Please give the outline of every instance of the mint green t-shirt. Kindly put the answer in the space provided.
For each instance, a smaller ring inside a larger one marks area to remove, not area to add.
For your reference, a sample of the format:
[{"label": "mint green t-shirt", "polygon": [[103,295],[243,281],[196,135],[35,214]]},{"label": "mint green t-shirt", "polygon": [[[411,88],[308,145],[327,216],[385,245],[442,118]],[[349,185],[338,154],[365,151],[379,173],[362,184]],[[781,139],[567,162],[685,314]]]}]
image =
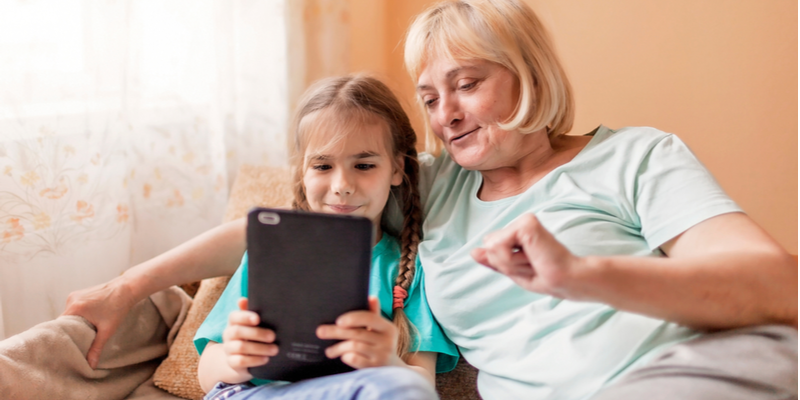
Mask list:
[{"label": "mint green t-shirt", "polygon": [[[436,372],[447,372],[454,368],[458,359],[458,352],[455,346],[443,333],[430,311],[425,294],[425,282],[422,270],[418,263],[414,279],[408,290],[408,297],[404,303],[404,310],[409,320],[416,328],[412,349],[438,353]],[[240,266],[234,274],[215,305],[197,331],[193,340],[198,353],[202,354],[209,341],[222,343],[222,334],[227,325],[229,313],[238,309],[237,304],[239,298],[248,296],[248,258],[246,252]],[[393,299],[392,292],[397,275],[400,256],[400,247],[396,238],[384,233],[382,239],[372,248],[372,259],[370,275],[369,295],[378,297],[383,317],[390,319]],[[252,383],[261,384],[269,381],[254,379]]]},{"label": "mint green t-shirt", "polygon": [[418,254],[426,276],[426,292],[431,309],[449,338],[458,346],[466,360],[479,369],[478,386],[483,399],[585,399],[668,346],[696,336],[697,332],[668,322],[636,314],[618,311],[605,304],[569,301],[524,290],[507,277],[476,263],[469,252],[480,245],[485,234],[501,229],[525,213],[533,213],[555,238],[576,255],[622,255],[662,257],[659,246],[701,221],[725,213],[741,211],[678,137],[650,128],[626,128],[616,131],[600,126],[587,146],[571,161],[555,169],[521,194],[496,201],[482,201],[476,196],[483,180],[479,172],[462,169],[445,153],[435,159],[422,157],[423,182],[428,182],[425,205],[424,238]]}]

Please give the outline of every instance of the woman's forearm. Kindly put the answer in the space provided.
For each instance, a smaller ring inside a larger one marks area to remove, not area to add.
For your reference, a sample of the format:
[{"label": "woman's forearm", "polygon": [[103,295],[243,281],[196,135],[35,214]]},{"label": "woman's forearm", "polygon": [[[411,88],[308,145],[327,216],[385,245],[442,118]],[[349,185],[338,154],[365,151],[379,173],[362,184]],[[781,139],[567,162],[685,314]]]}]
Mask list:
[{"label": "woman's forearm", "polygon": [[123,275],[118,278],[118,283],[125,286],[135,300],[140,300],[154,293],[171,286],[183,284],[221,275],[229,275],[234,273],[246,248],[245,231],[247,221],[243,218],[219,226],[196,237],[152,259],[137,265],[125,271]]},{"label": "woman's forearm", "polygon": [[582,269],[583,278],[574,280],[581,286],[574,290],[579,300],[599,301],[621,310],[639,313],[700,329],[720,329],[752,325],[776,323],[797,326],[797,266],[789,255],[781,252],[731,252],[687,258],[593,257],[585,258],[587,268]]}]

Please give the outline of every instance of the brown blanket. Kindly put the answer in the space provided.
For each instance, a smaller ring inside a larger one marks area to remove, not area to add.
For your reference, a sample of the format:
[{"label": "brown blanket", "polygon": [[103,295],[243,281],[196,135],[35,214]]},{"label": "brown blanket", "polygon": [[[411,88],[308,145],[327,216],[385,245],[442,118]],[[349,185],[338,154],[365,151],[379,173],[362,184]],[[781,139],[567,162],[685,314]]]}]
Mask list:
[{"label": "brown blanket", "polygon": [[187,313],[191,300],[183,291],[177,288],[171,288],[155,294],[136,305],[104,348],[98,368],[94,370],[90,368],[85,358],[96,332],[91,324],[81,317],[65,316],[38,325],[22,333],[0,341],[0,392],[3,398],[19,400],[62,399],[92,399],[103,400],[124,399],[133,393],[132,398],[175,398],[162,391],[143,385],[152,375],[159,363],[167,353],[168,349]]}]

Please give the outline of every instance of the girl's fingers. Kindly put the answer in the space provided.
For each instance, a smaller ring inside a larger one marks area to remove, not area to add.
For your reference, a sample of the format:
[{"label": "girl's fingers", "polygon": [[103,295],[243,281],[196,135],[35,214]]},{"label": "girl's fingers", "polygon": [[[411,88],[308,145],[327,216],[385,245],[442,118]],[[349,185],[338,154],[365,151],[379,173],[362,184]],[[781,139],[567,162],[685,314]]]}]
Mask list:
[{"label": "girl's fingers", "polygon": [[223,332],[223,342],[238,340],[243,340],[266,343],[273,343],[275,340],[275,333],[271,330],[264,328],[239,325],[229,325]]},{"label": "girl's fingers", "polygon": [[378,313],[371,311],[353,311],[344,314],[337,318],[335,325],[342,328],[352,328],[350,329],[362,328],[379,332],[388,332],[395,329],[393,324],[389,321],[385,319]]},{"label": "girl's fingers", "polygon": [[345,328],[335,325],[323,325],[318,327],[316,332],[318,337],[321,339],[334,340],[353,340],[373,344],[392,341],[388,333],[379,331],[354,328]]},{"label": "girl's fingers", "polygon": [[373,362],[369,358],[357,353],[346,353],[341,356],[341,360],[346,364],[356,369],[368,368],[374,366]]},{"label": "girl's fingers", "polygon": [[245,297],[241,297],[237,302],[239,309],[244,311],[248,309],[248,299]]},{"label": "girl's fingers", "polygon": [[250,311],[234,311],[229,314],[228,321],[229,325],[239,325],[254,326],[258,326],[259,321],[259,317],[257,313]]},{"label": "girl's fingers", "polygon": [[381,347],[371,343],[352,340],[347,340],[335,344],[329,347],[325,350],[325,354],[330,358],[336,358],[348,353],[357,353],[368,359],[376,358],[381,350]]},{"label": "girl's fingers", "polygon": [[223,342],[223,348],[225,352],[230,357],[235,355],[246,356],[250,356],[269,357],[277,355],[279,350],[277,345],[255,342],[239,340],[234,340],[232,341],[227,341]]},{"label": "girl's fingers", "polygon": [[247,368],[252,367],[260,366],[265,364],[269,361],[269,357],[255,356],[238,355],[228,356],[228,363],[231,368],[239,370]]}]

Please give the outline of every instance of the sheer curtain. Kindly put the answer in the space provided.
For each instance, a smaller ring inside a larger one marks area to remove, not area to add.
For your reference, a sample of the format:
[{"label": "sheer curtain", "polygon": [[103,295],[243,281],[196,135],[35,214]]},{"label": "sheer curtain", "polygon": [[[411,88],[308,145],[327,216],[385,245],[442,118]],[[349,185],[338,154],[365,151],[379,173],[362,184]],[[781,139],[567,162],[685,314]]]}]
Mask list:
[{"label": "sheer curtain", "polygon": [[285,0],[0,0],[0,303],[0,340],[60,314],[70,291],[107,281],[133,265],[160,253],[219,223],[232,177],[241,163],[284,164],[289,98],[298,91],[291,83],[286,20],[289,13]]}]

